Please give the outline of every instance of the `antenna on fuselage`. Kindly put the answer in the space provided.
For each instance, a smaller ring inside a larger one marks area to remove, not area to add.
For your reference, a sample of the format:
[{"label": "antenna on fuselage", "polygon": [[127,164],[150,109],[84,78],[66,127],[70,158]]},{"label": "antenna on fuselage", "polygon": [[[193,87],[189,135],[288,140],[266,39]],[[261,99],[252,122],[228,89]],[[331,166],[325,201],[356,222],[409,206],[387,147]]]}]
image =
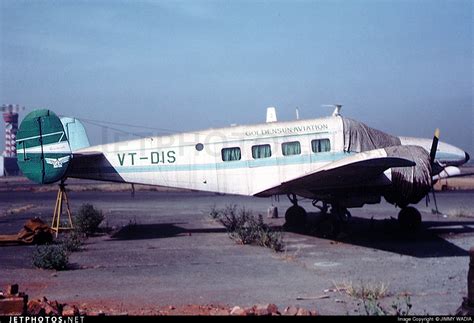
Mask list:
[{"label": "antenna on fuselage", "polygon": [[295,110],[296,116],[296,120],[299,120],[300,118],[299,113],[299,109],[297,106]]},{"label": "antenna on fuselage", "polygon": [[343,105],[341,104],[324,104],[326,105],[322,105],[322,107],[330,107],[334,108],[334,110],[332,114],[333,118],[335,116],[341,116],[340,111]]},{"label": "antenna on fuselage", "polygon": [[267,108],[266,121],[267,123],[276,122],[277,122],[276,108],[274,107],[269,107]]}]

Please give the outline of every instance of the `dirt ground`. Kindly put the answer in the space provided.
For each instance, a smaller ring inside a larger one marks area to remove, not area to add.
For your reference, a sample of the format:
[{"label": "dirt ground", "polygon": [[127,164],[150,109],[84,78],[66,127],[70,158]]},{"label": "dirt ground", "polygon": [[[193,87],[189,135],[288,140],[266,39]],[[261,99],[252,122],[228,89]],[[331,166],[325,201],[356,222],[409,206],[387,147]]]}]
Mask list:
[{"label": "dirt ground", "polygon": [[[264,215],[264,220],[279,231],[284,222],[283,213],[290,204],[286,199],[275,200],[191,192],[156,192],[138,191],[133,198],[129,192],[110,192],[82,191],[69,194],[74,213],[85,202],[103,210],[106,217],[103,225],[112,229],[111,233],[98,235],[87,240],[83,251],[70,254],[71,268],[65,271],[42,270],[33,267],[31,259],[35,246],[0,246],[0,286],[15,283],[33,299],[43,296],[95,312],[139,314],[157,314],[166,310],[176,314],[187,314],[195,310],[202,314],[211,306],[230,308],[234,306],[248,307],[257,304],[275,303],[281,311],[291,304],[327,315],[352,315],[365,314],[364,306],[356,294],[363,286],[367,291],[383,290],[380,305],[389,309],[394,303],[403,309],[410,302],[412,314],[454,314],[466,293],[469,248],[474,245],[474,192],[441,192],[436,195],[443,215],[435,215],[422,201],[418,206],[423,216],[423,228],[417,234],[403,234],[395,220],[398,210],[386,203],[351,210],[353,216],[344,234],[334,241],[306,233],[284,232],[285,251],[277,253],[267,248],[237,244],[229,238],[224,228],[209,217],[211,208],[234,204]],[[38,216],[50,222],[55,196],[55,192],[2,191],[0,195],[0,234],[17,233],[27,219]],[[279,219],[266,219],[267,208],[272,204],[277,206],[280,214]],[[315,210],[307,200],[301,203],[310,213]]]}]

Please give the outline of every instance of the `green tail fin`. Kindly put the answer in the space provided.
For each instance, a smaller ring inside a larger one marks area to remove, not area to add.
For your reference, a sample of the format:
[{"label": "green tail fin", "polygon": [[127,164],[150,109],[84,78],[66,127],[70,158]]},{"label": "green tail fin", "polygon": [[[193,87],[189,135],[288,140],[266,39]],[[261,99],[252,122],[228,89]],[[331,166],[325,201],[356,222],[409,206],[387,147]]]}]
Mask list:
[{"label": "green tail fin", "polygon": [[44,108],[43,110],[36,110],[28,114],[23,120],[17,134],[17,161],[20,169],[26,177],[35,182],[43,184],[52,183],[64,178],[69,164],[72,158],[71,149],[62,123],[58,116],[53,112]]}]

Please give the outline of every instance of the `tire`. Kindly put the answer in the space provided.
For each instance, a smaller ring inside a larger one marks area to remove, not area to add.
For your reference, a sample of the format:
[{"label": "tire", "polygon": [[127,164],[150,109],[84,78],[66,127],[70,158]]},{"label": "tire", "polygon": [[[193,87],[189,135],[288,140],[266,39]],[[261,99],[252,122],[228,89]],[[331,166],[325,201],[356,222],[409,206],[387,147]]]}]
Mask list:
[{"label": "tire", "polygon": [[317,229],[318,235],[324,238],[329,239],[336,239],[340,233],[341,231],[341,221],[337,218],[334,216],[327,216],[319,223]]},{"label": "tire", "polygon": [[286,220],[285,226],[290,227],[303,227],[306,223],[306,217],[307,213],[306,213],[305,209],[300,206],[296,205],[289,207],[285,214],[285,222]]},{"label": "tire", "polygon": [[421,224],[422,220],[420,212],[417,209],[413,207],[405,207],[399,212],[398,219],[401,229],[403,230],[412,232],[417,231],[421,228]]}]

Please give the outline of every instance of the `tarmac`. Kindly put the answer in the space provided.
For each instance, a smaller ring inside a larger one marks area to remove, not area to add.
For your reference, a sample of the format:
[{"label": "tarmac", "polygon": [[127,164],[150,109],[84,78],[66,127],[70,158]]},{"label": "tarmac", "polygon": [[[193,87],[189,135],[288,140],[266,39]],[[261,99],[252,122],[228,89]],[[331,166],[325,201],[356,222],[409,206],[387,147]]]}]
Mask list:
[{"label": "tarmac", "polygon": [[[398,302],[402,308],[406,305],[405,295],[410,295],[411,314],[454,314],[467,292],[468,249],[474,245],[474,191],[437,193],[438,206],[445,216],[433,214],[423,201],[417,206],[423,217],[423,227],[417,234],[404,234],[395,220],[399,210],[385,202],[351,210],[352,216],[345,234],[334,240],[296,232],[284,232],[285,251],[277,253],[267,248],[237,244],[229,238],[225,228],[209,217],[212,207],[221,208],[233,204],[263,215],[264,220],[279,230],[284,223],[284,212],[291,204],[284,196],[278,200],[194,192],[160,192],[138,191],[133,198],[129,192],[82,191],[68,193],[73,213],[84,203],[90,203],[104,212],[105,218],[103,225],[112,229],[113,233],[88,238],[83,250],[70,255],[71,269],[64,271],[40,270],[32,265],[32,256],[35,246],[0,246],[0,287],[15,283],[32,299],[45,297],[92,310],[100,310],[112,313],[153,314],[157,307],[193,304],[213,304],[246,306],[273,303],[282,309],[291,305],[297,305],[324,315],[354,315],[365,314],[362,301],[334,287],[385,286],[387,295],[378,301],[387,308]],[[17,233],[27,219],[37,216],[51,222],[56,192],[0,191],[0,235]],[[278,207],[280,218],[266,219],[267,210],[272,204]],[[300,203],[309,212],[316,211],[308,199]]]}]

